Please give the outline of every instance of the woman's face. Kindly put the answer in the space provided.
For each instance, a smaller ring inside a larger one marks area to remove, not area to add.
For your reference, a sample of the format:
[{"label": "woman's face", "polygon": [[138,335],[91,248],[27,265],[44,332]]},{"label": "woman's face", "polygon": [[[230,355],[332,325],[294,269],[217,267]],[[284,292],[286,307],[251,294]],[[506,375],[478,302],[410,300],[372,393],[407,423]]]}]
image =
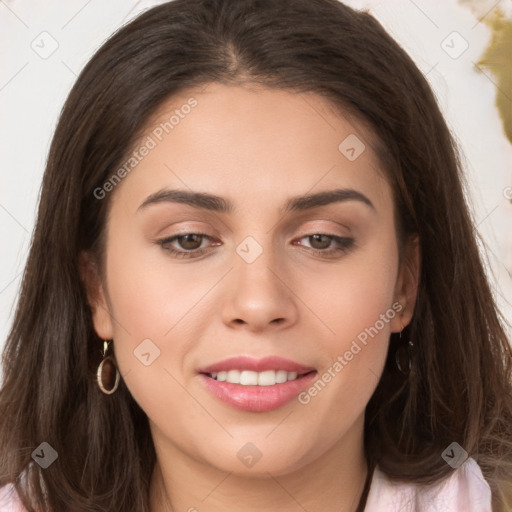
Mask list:
[{"label": "woman's face", "polygon": [[113,203],[107,227],[106,280],[98,287],[99,299],[92,300],[95,329],[101,338],[114,340],[115,355],[122,377],[134,398],[148,416],[157,452],[161,456],[178,453],[198,463],[234,473],[284,474],[300,468],[329,453],[339,455],[362,446],[364,410],[382,374],[390,333],[397,332],[410,320],[415,292],[414,272],[407,272],[404,263],[417,261],[408,253],[401,269],[394,221],[392,192],[370,143],[370,134],[341,116],[322,97],[256,87],[228,86],[212,83],[203,91],[172,97],[152,120],[120,176],[125,176],[110,192]]}]

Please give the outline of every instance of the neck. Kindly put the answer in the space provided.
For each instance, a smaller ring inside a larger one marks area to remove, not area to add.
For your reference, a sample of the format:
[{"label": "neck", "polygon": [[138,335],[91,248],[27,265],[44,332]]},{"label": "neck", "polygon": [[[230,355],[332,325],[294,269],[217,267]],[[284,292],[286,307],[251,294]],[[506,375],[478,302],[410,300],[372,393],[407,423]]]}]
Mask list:
[{"label": "neck", "polygon": [[157,450],[157,462],[152,476],[150,488],[150,512],[174,512],[179,511],[196,512],[233,511],[255,512],[263,510],[279,510],[283,512],[336,510],[338,512],[356,512],[363,492],[368,471],[364,454],[362,431],[355,436],[349,435],[311,462],[290,473],[275,476],[270,472],[258,477],[243,475],[232,472],[225,472],[190,457],[173,445],[166,445],[164,450]]}]

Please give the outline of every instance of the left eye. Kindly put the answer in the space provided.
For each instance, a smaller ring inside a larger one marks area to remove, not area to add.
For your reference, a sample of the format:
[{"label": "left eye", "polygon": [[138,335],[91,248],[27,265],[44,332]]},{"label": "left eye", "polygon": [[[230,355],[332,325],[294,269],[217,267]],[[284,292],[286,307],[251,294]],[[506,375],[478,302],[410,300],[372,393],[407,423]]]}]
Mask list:
[{"label": "left eye", "polygon": [[316,250],[329,249],[333,240],[335,241],[341,239],[332,235],[320,234],[316,234],[312,235],[308,235],[302,238],[313,240],[312,248]]},{"label": "left eye", "polygon": [[[200,247],[204,238],[211,239],[211,237],[205,234],[199,233],[187,233],[178,235],[158,241],[162,248],[172,253],[177,257],[189,257],[196,256],[203,253],[205,249]],[[181,246],[181,250],[169,245],[176,241]]]},{"label": "left eye", "polygon": [[[198,257],[205,253],[209,248],[201,247],[203,240],[206,239],[212,240],[211,236],[201,233],[185,233],[160,240],[157,242],[165,250],[169,252],[178,258],[183,258]],[[305,248],[314,253],[327,256],[335,253],[346,252],[354,245],[354,239],[327,234],[319,234],[306,235],[296,240],[311,239],[313,244],[309,247],[301,244]],[[180,247],[176,248],[175,241]],[[213,245],[220,245],[220,243],[216,243]],[[331,245],[334,241],[334,247]]]}]

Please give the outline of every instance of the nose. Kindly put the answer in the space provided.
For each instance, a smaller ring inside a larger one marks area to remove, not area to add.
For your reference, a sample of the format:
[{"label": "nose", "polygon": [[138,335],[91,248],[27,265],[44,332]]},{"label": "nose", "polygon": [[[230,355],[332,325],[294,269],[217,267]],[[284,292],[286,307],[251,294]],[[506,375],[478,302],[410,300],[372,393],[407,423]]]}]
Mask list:
[{"label": "nose", "polygon": [[253,332],[259,332],[270,329],[283,329],[292,325],[297,321],[298,314],[296,297],[292,290],[293,286],[290,275],[284,271],[282,266],[277,266],[271,249],[264,249],[261,255],[253,263],[248,263],[242,259],[235,260],[235,267],[230,273],[229,282],[225,288],[223,294],[222,315],[224,323],[232,328],[243,329]]}]

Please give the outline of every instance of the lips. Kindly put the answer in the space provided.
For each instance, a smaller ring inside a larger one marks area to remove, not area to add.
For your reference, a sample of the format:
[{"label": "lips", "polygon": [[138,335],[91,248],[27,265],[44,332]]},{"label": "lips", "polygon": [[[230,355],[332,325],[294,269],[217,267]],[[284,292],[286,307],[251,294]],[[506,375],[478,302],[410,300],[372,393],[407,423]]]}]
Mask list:
[{"label": "lips", "polygon": [[246,370],[256,372],[262,372],[268,370],[275,370],[273,371],[283,370],[289,372],[295,372],[298,374],[304,374],[315,370],[315,368],[303,365],[290,360],[275,356],[267,357],[259,359],[250,358],[245,356],[240,356],[227,359],[200,369],[197,372],[206,374],[217,373],[222,371],[237,370],[241,371]]},{"label": "lips", "polygon": [[262,412],[276,409],[288,403],[302,391],[311,384],[317,373],[315,369],[277,356],[256,359],[243,356],[227,359],[197,370],[202,383],[212,395],[226,404],[241,410],[256,412]]}]

